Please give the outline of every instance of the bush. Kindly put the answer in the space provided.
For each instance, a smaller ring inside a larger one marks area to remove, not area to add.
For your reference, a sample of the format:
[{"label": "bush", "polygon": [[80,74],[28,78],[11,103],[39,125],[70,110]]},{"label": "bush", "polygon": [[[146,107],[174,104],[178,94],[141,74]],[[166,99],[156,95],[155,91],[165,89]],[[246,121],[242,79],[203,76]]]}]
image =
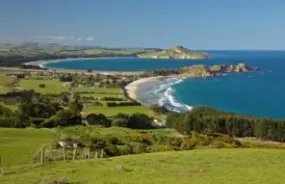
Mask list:
[{"label": "bush", "polygon": [[141,106],[141,104],[137,102],[117,102],[119,103],[113,102],[108,102],[105,104],[109,107],[124,106]]},{"label": "bush", "polygon": [[39,84],[40,89],[41,88],[45,88],[47,86],[44,84]]},{"label": "bush", "polygon": [[215,141],[213,142],[208,146],[211,148],[224,148],[224,146],[225,146],[223,142],[219,141]]},{"label": "bush", "polygon": [[111,126],[111,122],[110,121],[105,115],[101,114],[97,114],[91,113],[93,114],[89,114],[86,118],[88,122],[89,125],[99,125],[107,127],[110,127]]},{"label": "bush", "polygon": [[16,121],[16,119],[14,118],[0,118],[0,127],[13,128],[17,128]]},{"label": "bush", "polygon": [[127,127],[128,121],[128,119],[120,118],[116,118],[118,119],[114,119],[112,122],[112,126],[123,127]]},{"label": "bush", "polygon": [[81,116],[79,116],[72,111],[70,110],[64,110],[66,109],[58,111],[58,112],[54,115],[50,118],[44,121],[41,125],[44,127],[49,128],[59,126],[69,126],[78,125],[82,124],[82,120]]},{"label": "bush", "polygon": [[147,147],[145,145],[138,143],[134,145],[132,149],[132,153],[136,154],[145,153],[147,152]]},{"label": "bush", "polygon": [[123,98],[113,97],[105,97],[101,98],[101,100],[108,101],[124,101],[124,99]]},{"label": "bush", "polygon": [[119,156],[120,155],[120,151],[118,149],[116,145],[111,144],[107,144],[105,148],[104,149],[105,153],[109,156]]},{"label": "bush", "polygon": [[144,114],[137,113],[132,115],[129,118],[129,120],[127,126],[128,128],[137,129],[150,129],[154,128],[152,121],[152,119],[146,115]]},{"label": "bush", "polygon": [[127,155],[132,153],[132,147],[129,145],[123,145],[121,146],[117,146],[117,147],[119,151],[120,155]]}]

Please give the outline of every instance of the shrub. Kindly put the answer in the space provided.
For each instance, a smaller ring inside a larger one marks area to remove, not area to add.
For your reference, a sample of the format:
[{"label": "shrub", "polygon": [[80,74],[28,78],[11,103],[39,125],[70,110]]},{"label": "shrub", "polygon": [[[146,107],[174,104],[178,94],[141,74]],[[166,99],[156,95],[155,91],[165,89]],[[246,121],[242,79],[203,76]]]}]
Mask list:
[{"label": "shrub", "polygon": [[224,148],[224,143],[220,141],[216,141],[212,142],[209,146],[211,148]]},{"label": "shrub", "polygon": [[101,114],[97,114],[91,113],[93,114],[89,114],[86,118],[88,122],[88,124],[93,125],[101,125],[106,127],[110,127],[111,124],[110,121],[105,115]]},{"label": "shrub", "polygon": [[112,144],[107,144],[105,148],[104,149],[105,153],[109,156],[119,156],[120,155],[120,151],[118,149],[116,145]]},{"label": "shrub", "polygon": [[127,126],[128,128],[137,129],[150,129],[154,128],[153,124],[152,123],[152,119],[146,115],[144,114],[137,113],[132,115],[129,118],[129,120]]},{"label": "shrub", "polygon": [[82,118],[76,114],[71,110],[64,110],[66,109],[58,111],[55,115],[54,115],[50,118],[44,121],[42,124],[43,127],[49,128],[57,126],[67,126],[78,125],[82,124]]},{"label": "shrub", "polygon": [[112,122],[112,126],[123,127],[127,127],[128,121],[128,119],[120,118],[116,118],[118,119],[114,119]]},{"label": "shrub", "polygon": [[17,128],[16,121],[16,119],[14,118],[0,118],[0,127],[13,128]]},{"label": "shrub", "polygon": [[145,145],[138,143],[134,145],[132,149],[132,153],[137,154],[143,153],[147,152],[147,147]]},{"label": "shrub", "polygon": [[129,145],[123,145],[121,146],[117,146],[117,147],[119,151],[120,155],[127,155],[132,153],[132,147]]},{"label": "shrub", "polygon": [[41,88],[45,88],[47,86],[44,84],[39,84],[40,89]]}]

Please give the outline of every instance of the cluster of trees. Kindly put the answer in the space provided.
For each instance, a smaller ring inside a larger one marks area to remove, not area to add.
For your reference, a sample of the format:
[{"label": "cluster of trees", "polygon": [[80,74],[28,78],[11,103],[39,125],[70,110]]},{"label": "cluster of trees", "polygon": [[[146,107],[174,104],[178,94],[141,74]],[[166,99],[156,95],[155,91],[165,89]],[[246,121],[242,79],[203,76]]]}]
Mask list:
[{"label": "cluster of trees", "polygon": [[122,102],[108,102],[105,104],[109,107],[113,107],[122,106],[120,107],[127,106],[141,106],[141,104],[137,102],[133,101],[127,102],[129,101],[126,101]]},{"label": "cluster of trees", "polygon": [[153,119],[146,115],[145,114],[137,113],[130,115],[119,113],[113,118],[112,122],[112,126],[125,127],[125,128],[138,129],[151,129],[155,127],[153,123]]},{"label": "cluster of trees", "polygon": [[101,100],[108,101],[124,101],[124,99],[123,98],[115,97],[105,97],[101,98]]},{"label": "cluster of trees", "polygon": [[188,135],[193,131],[204,134],[215,133],[227,134],[234,137],[255,137],[262,140],[267,140],[278,141],[283,142],[285,137],[285,120],[275,120],[267,118],[261,118],[239,115],[232,113],[224,112],[216,110],[211,108],[205,107],[195,107],[192,111],[183,113],[169,113],[166,122],[166,126],[170,128],[174,128],[181,133]]},{"label": "cluster of trees", "polygon": [[22,69],[32,69],[43,70],[47,70],[47,68],[43,68],[37,65],[29,65],[23,64],[19,67]]},{"label": "cluster of trees", "polygon": [[157,70],[147,71],[141,74],[140,76],[142,77],[146,77],[161,76],[177,75],[179,74],[179,69],[161,69]]}]

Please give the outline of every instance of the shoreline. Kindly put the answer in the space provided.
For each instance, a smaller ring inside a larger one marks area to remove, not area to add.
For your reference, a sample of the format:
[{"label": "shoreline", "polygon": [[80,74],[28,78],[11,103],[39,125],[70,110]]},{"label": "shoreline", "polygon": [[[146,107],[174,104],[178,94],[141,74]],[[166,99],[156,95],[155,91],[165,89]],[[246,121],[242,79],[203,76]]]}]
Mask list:
[{"label": "shoreline", "polygon": [[[39,66],[43,68],[44,68],[45,65],[51,63],[66,62],[70,61],[83,60],[88,60],[105,59],[123,59],[136,58],[138,57],[90,57],[88,58],[84,57],[80,57],[78,58],[70,58],[56,59],[46,60],[42,60],[32,61],[24,63],[24,65],[34,65]],[[52,68],[47,68],[50,69],[54,69]]]},{"label": "shoreline", "polygon": [[144,104],[139,98],[140,90],[141,86],[146,84],[153,83],[157,82],[158,81],[164,80],[168,78],[173,78],[178,77],[180,76],[159,76],[155,77],[152,77],[142,78],[132,82],[126,86],[124,88],[128,96],[132,99],[142,104]]}]

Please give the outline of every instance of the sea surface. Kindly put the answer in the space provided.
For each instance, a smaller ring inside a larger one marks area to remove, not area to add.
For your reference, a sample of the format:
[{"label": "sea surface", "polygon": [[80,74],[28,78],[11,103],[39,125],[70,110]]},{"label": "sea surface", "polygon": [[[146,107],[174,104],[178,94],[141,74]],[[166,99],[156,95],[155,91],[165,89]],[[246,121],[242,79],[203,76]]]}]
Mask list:
[{"label": "sea surface", "polygon": [[140,71],[165,68],[174,68],[196,64],[203,64],[207,65],[216,64],[236,64],[240,62],[244,62],[253,67],[260,67],[260,72],[226,74],[217,77],[203,78],[174,78],[152,83],[142,85],[138,98],[146,104],[156,103],[163,105],[172,110],[180,112],[190,110],[192,107],[205,105],[226,111],[255,116],[269,117],[277,119],[285,118],[285,51],[205,51],[211,54],[211,58],[203,60],[173,60],[163,59],[159,60],[151,59],[126,58],[116,59],[98,59],[50,63],[44,66],[52,68],[77,69],[88,69],[108,71]]}]

